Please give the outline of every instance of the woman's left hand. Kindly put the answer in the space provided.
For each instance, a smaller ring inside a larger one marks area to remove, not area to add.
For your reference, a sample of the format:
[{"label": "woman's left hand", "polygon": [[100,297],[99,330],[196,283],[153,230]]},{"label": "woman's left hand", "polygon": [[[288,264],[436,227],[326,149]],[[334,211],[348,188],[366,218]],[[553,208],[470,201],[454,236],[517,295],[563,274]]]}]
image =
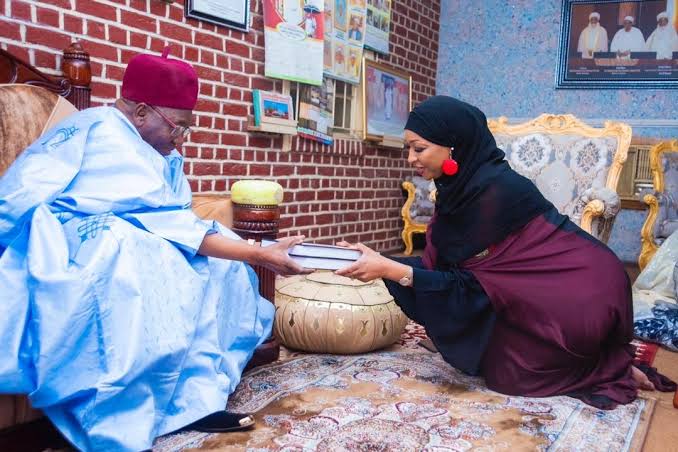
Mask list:
[{"label": "woman's left hand", "polygon": [[362,255],[355,263],[334,272],[338,275],[356,279],[365,282],[384,277],[387,273],[390,265],[393,261],[384,257],[377,252],[360,243],[353,245],[347,242],[344,241],[337,243],[337,245],[361,251]]}]

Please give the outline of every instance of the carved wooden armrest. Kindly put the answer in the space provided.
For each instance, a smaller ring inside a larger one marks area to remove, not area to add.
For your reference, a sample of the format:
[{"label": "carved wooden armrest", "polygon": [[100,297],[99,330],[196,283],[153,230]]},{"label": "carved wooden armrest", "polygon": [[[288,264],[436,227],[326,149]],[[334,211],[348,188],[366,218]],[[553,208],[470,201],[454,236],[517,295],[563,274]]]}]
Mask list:
[{"label": "carved wooden armrest", "polygon": [[401,215],[403,219],[406,223],[412,222],[411,213],[411,208],[415,200],[415,194],[416,190],[414,184],[409,181],[404,181],[402,184],[403,189],[407,190],[407,198],[405,203],[401,211]]},{"label": "carved wooden armrest", "polygon": [[593,230],[592,224],[595,219],[600,217],[604,220],[611,220],[617,215],[620,209],[621,205],[620,199],[617,193],[606,187],[588,189],[580,196],[580,202],[585,204],[581,216],[580,227],[590,234],[596,236]]},{"label": "carved wooden armrest", "polygon": [[660,203],[658,197],[657,198],[658,193],[647,194],[643,197],[643,201],[648,205],[648,214],[644,223],[641,229],[641,250],[638,261],[641,272],[649,262],[656,252],[658,248],[656,244],[654,234],[655,226],[660,210]]}]

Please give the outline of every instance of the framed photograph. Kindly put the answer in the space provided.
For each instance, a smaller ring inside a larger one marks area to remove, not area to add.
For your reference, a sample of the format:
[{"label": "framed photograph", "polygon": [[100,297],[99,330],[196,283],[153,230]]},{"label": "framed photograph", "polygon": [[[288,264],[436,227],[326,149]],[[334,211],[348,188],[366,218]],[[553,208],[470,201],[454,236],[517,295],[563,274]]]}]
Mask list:
[{"label": "framed photograph", "polygon": [[385,141],[402,140],[404,136],[404,129],[411,106],[411,97],[412,79],[410,74],[367,59],[363,59],[363,78],[362,82],[364,103],[363,114],[363,121],[364,139],[375,141]]},{"label": "framed photograph", "polygon": [[220,25],[237,29],[245,32],[249,32],[250,12],[250,0],[185,0],[185,13],[186,17],[205,21]]},{"label": "framed photograph", "polygon": [[555,88],[678,88],[678,13],[676,0],[598,0],[563,0],[559,56]]},{"label": "framed photograph", "polygon": [[254,126],[262,131],[282,133],[296,134],[297,121],[294,118],[292,98],[288,95],[258,90],[253,90],[254,118]]}]

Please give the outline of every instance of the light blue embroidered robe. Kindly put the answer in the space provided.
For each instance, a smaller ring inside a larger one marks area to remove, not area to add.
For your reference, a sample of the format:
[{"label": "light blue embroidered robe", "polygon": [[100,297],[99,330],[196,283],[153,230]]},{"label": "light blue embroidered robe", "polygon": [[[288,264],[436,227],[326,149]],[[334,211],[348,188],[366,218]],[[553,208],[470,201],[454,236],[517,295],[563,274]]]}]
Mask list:
[{"label": "light blue embroidered robe", "polygon": [[254,349],[270,334],[274,307],[258,294],[256,276],[250,267],[242,263],[195,255],[205,235],[219,231],[230,238],[237,236],[217,223],[199,220],[190,209],[191,192],[183,171],[183,160],[176,151],[165,158],[143,141],[131,123],[116,108],[102,107],[81,111],[67,118],[25,150],[0,180],[0,393],[25,393],[79,449],[102,451],[149,449],[154,438],[182,427],[202,417],[223,409]]}]

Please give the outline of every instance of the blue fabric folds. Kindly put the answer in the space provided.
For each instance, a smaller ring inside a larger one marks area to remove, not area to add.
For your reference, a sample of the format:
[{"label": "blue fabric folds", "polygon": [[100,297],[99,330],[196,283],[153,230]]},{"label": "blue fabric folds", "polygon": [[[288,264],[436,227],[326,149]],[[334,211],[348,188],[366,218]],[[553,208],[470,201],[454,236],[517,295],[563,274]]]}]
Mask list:
[{"label": "blue fabric folds", "polygon": [[67,118],[25,150],[0,180],[0,344],[0,393],[26,393],[77,448],[85,450],[130,451],[150,448],[155,437],[172,431],[223,408],[256,346],[270,335],[274,307],[257,293],[258,281],[252,269],[243,263],[195,255],[206,233],[221,233],[230,237],[238,237],[220,224],[199,220],[190,209],[191,192],[183,171],[183,158],[175,151],[165,158],[142,140],[133,126],[116,108],[102,107],[81,111]]}]

